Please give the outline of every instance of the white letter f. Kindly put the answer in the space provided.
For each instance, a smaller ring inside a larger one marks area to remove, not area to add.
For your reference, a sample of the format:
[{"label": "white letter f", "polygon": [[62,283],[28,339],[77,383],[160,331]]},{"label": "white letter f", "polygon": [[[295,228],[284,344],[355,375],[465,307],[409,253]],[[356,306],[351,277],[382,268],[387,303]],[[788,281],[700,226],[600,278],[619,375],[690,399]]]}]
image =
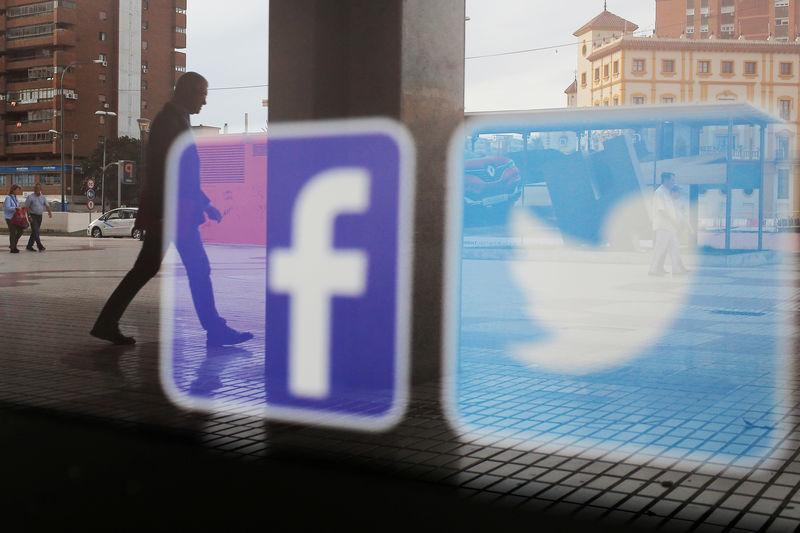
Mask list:
[{"label": "white letter f", "polygon": [[342,213],[364,213],[369,205],[369,174],[365,169],[344,167],[325,171],[311,178],[299,193],[293,209],[291,247],[272,250],[268,263],[270,289],[275,292],[289,294],[289,366],[288,371],[289,391],[298,397],[321,398],[328,396],[330,388],[330,363],[331,297],[336,296],[358,297],[365,292],[368,259],[366,253],[360,250],[336,251],[333,246],[335,218]]}]

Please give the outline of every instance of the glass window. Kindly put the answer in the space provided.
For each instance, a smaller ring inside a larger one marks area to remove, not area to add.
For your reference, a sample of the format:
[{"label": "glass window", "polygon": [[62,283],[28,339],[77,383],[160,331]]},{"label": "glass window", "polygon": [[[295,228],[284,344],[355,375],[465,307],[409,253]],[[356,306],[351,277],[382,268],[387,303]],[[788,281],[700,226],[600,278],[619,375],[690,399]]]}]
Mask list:
[{"label": "glass window", "polygon": [[662,103],[667,104],[671,104],[675,102],[675,98],[672,96],[663,96],[661,100]]},{"label": "glass window", "polygon": [[613,74],[615,75],[619,74],[619,61],[617,60],[613,62]]},{"label": "glass window", "polygon": [[733,61],[722,61],[721,66],[721,72],[724,74],[733,74],[734,70],[733,65]]},{"label": "glass window", "polygon": [[757,63],[753,61],[746,61],[744,67],[745,65],[745,74],[753,75],[757,73]]},{"label": "glass window", "polygon": [[99,32],[99,40],[101,41],[105,41],[107,37],[106,32]]},{"label": "glass window", "polygon": [[792,63],[790,62],[781,62],[780,65],[780,74],[783,75],[787,76],[792,75]]},{"label": "glass window", "polygon": [[644,104],[645,102],[645,97],[643,96],[633,96],[632,99],[632,103],[635,104]]},{"label": "glass window", "polygon": [[709,73],[710,71],[710,61],[705,60],[701,60],[699,61],[698,62],[698,67],[697,69],[698,73]]},{"label": "glass window", "polygon": [[609,76],[609,65],[604,65],[603,68],[603,74],[604,78],[608,78]]},{"label": "glass window", "polygon": [[664,59],[666,60],[662,60],[662,72],[665,73],[671,73],[675,72],[675,64],[674,60],[670,59]]},{"label": "glass window", "polygon": [[778,169],[777,174],[777,199],[789,199],[789,174],[788,169]]},{"label": "glass window", "polygon": [[791,99],[779,99],[778,104],[778,109],[780,118],[787,120],[791,119]]},{"label": "glass window", "polygon": [[634,59],[633,62],[633,72],[644,72],[645,70],[645,60],[643,59]]}]

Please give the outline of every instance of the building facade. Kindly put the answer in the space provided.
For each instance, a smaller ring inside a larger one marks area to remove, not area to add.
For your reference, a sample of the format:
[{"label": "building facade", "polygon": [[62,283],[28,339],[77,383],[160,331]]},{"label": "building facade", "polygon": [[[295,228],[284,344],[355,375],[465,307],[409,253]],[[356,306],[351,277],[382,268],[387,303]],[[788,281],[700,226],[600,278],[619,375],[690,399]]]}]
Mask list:
[{"label": "building facade", "polygon": [[[578,39],[577,82],[574,88],[575,106],[606,106],[648,104],[703,103],[728,101],[749,102],[785,121],[769,126],[766,138],[765,154],[766,170],[777,183],[772,192],[773,217],[797,216],[800,212],[800,170],[798,166],[800,115],[797,110],[800,99],[800,42],[774,39],[768,40],[737,39],[733,40],[650,37],[634,37],[628,29],[636,25],[606,11],[574,33]],[[738,157],[756,157],[759,140],[750,133],[735,136],[734,154]],[[725,135],[716,136],[711,132],[700,142],[703,150],[724,152]]]},{"label": "building facade", "polygon": [[[0,186],[4,189],[13,182],[22,185],[24,191],[30,191],[35,183],[41,183],[45,194],[54,199],[61,194],[61,139],[64,141],[66,189],[68,198],[73,192],[70,172],[73,153],[76,164],[75,193],[80,191],[80,161],[89,155],[103,139],[121,136],[139,137],[138,118],[151,118],[169,98],[175,80],[185,69],[186,21],[186,0],[0,0]],[[113,112],[117,115],[96,115],[97,111]]]},{"label": "building facade", "polygon": [[774,39],[781,41],[795,40],[798,35],[798,25],[800,25],[800,0],[656,0],[656,35],[660,37],[685,37],[697,39],[717,38],[728,39],[740,38],[754,40]]}]

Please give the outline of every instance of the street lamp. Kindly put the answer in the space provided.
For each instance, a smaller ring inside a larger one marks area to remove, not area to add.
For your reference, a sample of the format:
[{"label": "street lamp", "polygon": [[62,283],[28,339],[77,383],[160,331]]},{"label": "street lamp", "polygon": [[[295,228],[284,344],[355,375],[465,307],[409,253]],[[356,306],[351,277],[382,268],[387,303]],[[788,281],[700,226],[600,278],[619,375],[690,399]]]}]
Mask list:
[{"label": "street lamp", "polygon": [[64,126],[64,93],[63,88],[64,76],[72,67],[84,64],[93,64],[91,63],[106,65],[105,61],[101,59],[94,59],[96,60],[84,61],[75,61],[66,66],[62,72],[60,78],[60,87],[59,91],[60,99],[60,134],[61,140],[60,144],[61,160],[60,176],[61,184],[61,210],[65,212],[65,191],[64,168],[64,146],[63,142]]},{"label": "street lamp", "polygon": [[140,146],[139,167],[138,174],[142,177],[146,176],[145,172],[146,172],[145,142],[150,129],[151,120],[146,118],[138,118],[137,121],[140,133]]},{"label": "street lamp", "polygon": [[104,116],[103,123],[103,163],[102,174],[101,189],[102,187],[101,196],[101,201],[102,203],[101,212],[104,213],[105,203],[104,204],[105,190],[104,184],[106,165],[106,127],[107,121],[109,116],[116,117],[116,113],[111,111],[99,111],[94,112],[96,116]]}]

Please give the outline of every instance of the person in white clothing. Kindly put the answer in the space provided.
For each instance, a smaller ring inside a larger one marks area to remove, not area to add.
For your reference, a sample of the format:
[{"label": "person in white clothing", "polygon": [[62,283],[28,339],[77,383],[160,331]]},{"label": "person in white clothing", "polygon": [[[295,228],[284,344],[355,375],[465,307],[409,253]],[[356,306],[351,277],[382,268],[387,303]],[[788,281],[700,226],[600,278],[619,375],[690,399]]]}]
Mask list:
[{"label": "person in white clothing", "polygon": [[675,175],[670,172],[663,172],[661,176],[662,184],[655,190],[653,198],[653,228],[655,233],[654,244],[654,251],[648,275],[657,276],[662,276],[667,273],[664,267],[666,256],[670,256],[673,275],[685,274],[689,271],[684,267],[679,256],[678,243],[678,231],[680,223],[672,195],[672,190],[675,185]]}]

